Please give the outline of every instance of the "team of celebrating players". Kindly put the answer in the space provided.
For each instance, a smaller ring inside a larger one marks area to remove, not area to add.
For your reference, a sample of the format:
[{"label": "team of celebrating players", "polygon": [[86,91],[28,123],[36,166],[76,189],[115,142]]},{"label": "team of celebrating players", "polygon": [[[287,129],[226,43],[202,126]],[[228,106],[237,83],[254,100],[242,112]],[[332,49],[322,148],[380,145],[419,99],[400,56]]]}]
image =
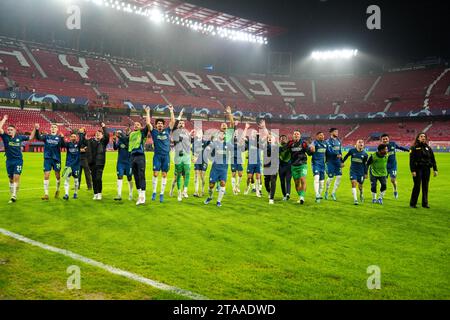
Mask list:
[{"label": "team of celebrating players", "polygon": [[[191,161],[194,165],[195,197],[203,197],[205,187],[205,173],[210,162],[211,164],[207,197],[203,204],[212,203],[214,191],[218,190],[217,207],[222,205],[230,164],[232,175],[232,192],[238,196],[243,175],[243,152],[248,151],[246,188],[243,194],[247,195],[253,190],[257,197],[261,197],[263,173],[265,188],[269,196],[269,204],[273,204],[279,174],[284,202],[290,199],[292,177],[298,197],[298,203],[303,204],[305,200],[308,155],[311,157],[315,197],[317,204],[323,199],[337,200],[336,193],[341,181],[343,164],[350,158],[350,179],[355,206],[364,201],[363,182],[370,177],[372,202],[382,204],[387,187],[387,177],[391,178],[395,198],[398,199],[396,150],[410,151],[390,141],[388,135],[384,134],[376,152],[369,156],[365,151],[364,141],[359,139],[343,158],[341,142],[336,127],[329,130],[330,137],[326,140],[324,132],[318,132],[312,144],[302,138],[299,130],[294,130],[291,141],[284,135],[278,136],[274,130],[268,131],[264,120],[258,124],[258,130],[252,129],[247,122],[243,130],[237,130],[230,106],[226,108],[227,123],[222,123],[219,130],[207,136],[200,128],[188,132],[182,119],[183,109],[176,120],[173,106],[169,105],[170,121],[166,128],[164,119],[156,119],[154,127],[151,122],[149,108],[145,107],[145,127],[138,122],[134,123],[134,130],[116,131],[113,138],[113,149],[118,151],[117,170],[117,195],[113,200],[122,201],[123,177],[128,177],[128,199],[133,201],[133,176],[138,195],[137,205],[146,204],[146,170],[145,143],[150,133],[154,145],[152,191],[152,201],[156,200],[159,176],[161,172],[159,201],[163,203],[170,163],[171,141],[174,146],[174,177],[170,192],[171,196],[177,186],[179,202],[188,197],[188,186],[190,181]],[[9,124],[5,133],[3,129],[8,117],[4,116],[0,123],[0,135],[4,144],[10,191],[10,203],[16,202],[23,165],[22,142],[36,139],[44,143],[44,201],[49,201],[50,172],[55,171],[56,183],[55,199],[59,197],[61,177],[64,179],[64,200],[69,200],[70,178],[74,180],[74,200],[78,197],[80,169],[80,154],[86,153],[91,174],[95,200],[102,200],[102,182],[106,159],[106,152],[110,137],[104,123],[92,139],[87,139],[85,129],[81,128],[66,141],[64,135],[58,133],[58,125],[51,125],[50,134],[42,134],[37,123],[30,136],[18,135],[14,125]],[[61,148],[67,149],[65,168],[61,174]],[[431,150],[431,165],[437,175],[436,164]],[[380,192],[376,193],[378,181],[380,185]],[[423,150],[429,152],[424,144]],[[413,172],[415,184],[417,179]],[[334,184],[330,195],[333,179]]]}]

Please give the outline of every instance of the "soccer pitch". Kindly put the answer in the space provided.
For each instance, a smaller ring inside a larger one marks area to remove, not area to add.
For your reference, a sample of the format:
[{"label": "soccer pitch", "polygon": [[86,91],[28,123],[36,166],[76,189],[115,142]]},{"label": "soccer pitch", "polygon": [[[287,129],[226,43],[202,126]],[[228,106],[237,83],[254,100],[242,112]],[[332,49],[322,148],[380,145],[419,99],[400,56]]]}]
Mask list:
[{"label": "soccer pitch", "polygon": [[[0,164],[0,228],[10,231],[41,243],[60,248],[123,270],[213,299],[450,299],[450,275],[450,154],[436,154],[439,176],[430,181],[430,209],[409,209],[409,200],[412,184],[406,152],[398,154],[399,170],[399,200],[393,199],[391,182],[383,206],[370,203],[370,182],[365,183],[366,202],[358,207],[353,205],[347,162],[337,201],[314,202],[313,183],[309,164],[307,202],[302,206],[296,203],[297,197],[294,193],[289,203],[281,201],[281,189],[278,185],[275,205],[269,206],[265,190],[262,198],[256,198],[255,194],[234,196],[231,191],[231,173],[228,178],[227,191],[220,209],[214,203],[205,206],[202,199],[193,198],[193,173],[191,177],[189,197],[181,203],[168,195],[173,175],[173,166],[169,174],[165,203],[151,202],[151,153],[147,154],[147,205],[140,207],[127,200],[118,203],[112,200],[116,194],[115,153],[109,152],[104,177],[103,202],[94,202],[83,181],[78,200],[65,201],[61,198],[43,202],[40,198],[43,193],[43,155],[35,153],[24,153],[24,168],[17,204],[8,204],[9,193],[4,159]],[[159,289],[109,272],[66,256],[37,247],[0,234],[0,299],[186,299],[183,295]],[[81,272],[81,289],[72,291],[67,288],[67,267],[77,265]],[[379,266],[381,274],[381,289],[369,290],[367,284],[369,266]],[[54,193],[55,181],[52,173],[50,195]],[[245,173],[240,190],[244,190]],[[124,183],[124,200],[128,184]]]}]

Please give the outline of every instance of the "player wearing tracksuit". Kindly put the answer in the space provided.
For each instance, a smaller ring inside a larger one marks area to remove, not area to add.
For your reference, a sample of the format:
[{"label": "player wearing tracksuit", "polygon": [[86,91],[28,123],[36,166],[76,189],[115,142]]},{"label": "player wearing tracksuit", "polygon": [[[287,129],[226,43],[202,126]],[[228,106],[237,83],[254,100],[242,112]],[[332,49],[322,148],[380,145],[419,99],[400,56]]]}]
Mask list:
[{"label": "player wearing tracksuit", "polygon": [[232,187],[234,195],[241,193],[240,187],[241,181],[243,174],[243,163],[242,154],[245,150],[245,144],[238,143],[239,139],[237,136],[237,130],[235,133],[232,154],[232,161],[230,165],[232,174]]},{"label": "player wearing tracksuit", "polygon": [[[370,168],[370,175],[372,198],[372,202],[375,203],[383,204],[383,199],[387,188],[386,183],[387,177],[388,147],[384,144],[380,144],[377,149],[377,152],[373,153],[368,159],[367,164]],[[377,182],[379,181],[381,185],[380,190],[380,194],[377,201]]]},{"label": "player wearing tracksuit", "polygon": [[288,139],[286,135],[280,135],[279,156],[279,169],[280,183],[283,196],[283,201],[289,200],[291,191],[291,182],[292,178],[291,167],[291,158],[290,151],[288,148]]}]

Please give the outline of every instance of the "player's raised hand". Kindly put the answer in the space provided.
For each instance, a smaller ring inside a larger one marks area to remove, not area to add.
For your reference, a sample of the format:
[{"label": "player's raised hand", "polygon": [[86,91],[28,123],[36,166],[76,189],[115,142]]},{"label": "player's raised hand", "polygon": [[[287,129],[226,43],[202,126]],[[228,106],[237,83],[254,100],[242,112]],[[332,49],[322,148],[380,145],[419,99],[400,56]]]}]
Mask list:
[{"label": "player's raised hand", "polygon": [[227,114],[231,114],[231,107],[229,106],[227,106],[225,110]]},{"label": "player's raised hand", "polygon": [[103,121],[101,124],[102,129],[103,128],[107,127],[106,126],[106,125]]},{"label": "player's raised hand", "polygon": [[82,128],[79,129],[79,133],[85,134],[86,130],[83,126]]},{"label": "player's raised hand", "polygon": [[251,125],[247,122],[245,125],[245,129],[249,129]]},{"label": "player's raised hand", "polygon": [[7,121],[8,119],[8,115],[5,114],[3,117],[3,121]]},{"label": "player's raised hand", "polygon": [[148,114],[150,113],[150,107],[145,105],[143,107],[145,112]]},{"label": "player's raised hand", "polygon": [[168,107],[169,111],[172,112],[174,111],[174,109],[173,105],[169,104]]},{"label": "player's raised hand", "polygon": [[40,129],[40,124],[39,123],[35,123],[35,129],[38,130]]},{"label": "player's raised hand", "polygon": [[315,147],[312,143],[309,148],[310,148],[310,151],[314,153],[315,151]]}]

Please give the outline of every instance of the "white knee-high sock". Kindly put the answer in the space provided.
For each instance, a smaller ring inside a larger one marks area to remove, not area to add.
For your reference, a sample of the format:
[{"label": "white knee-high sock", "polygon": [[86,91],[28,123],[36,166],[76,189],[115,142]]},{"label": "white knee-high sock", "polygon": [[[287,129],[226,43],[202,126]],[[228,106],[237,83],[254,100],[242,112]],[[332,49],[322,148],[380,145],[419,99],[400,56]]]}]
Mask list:
[{"label": "white knee-high sock", "polygon": [[117,182],[117,192],[118,196],[121,196],[122,194],[123,183],[123,179],[118,179]]},{"label": "white knee-high sock", "polygon": [[352,188],[352,194],[355,202],[356,200],[357,202],[357,192],[356,188]]},{"label": "white knee-high sock", "polygon": [[326,192],[328,192],[331,186],[332,180],[332,178],[328,178],[326,181]]},{"label": "white knee-high sock", "polygon": [[197,195],[199,191],[199,175],[200,174],[196,173],[194,175],[195,192]]},{"label": "white knee-high sock", "polygon": [[75,178],[74,181],[74,194],[77,194],[79,189],[79,182],[78,178]]},{"label": "white knee-high sock", "polygon": [[57,179],[56,182],[56,191],[59,191],[60,189],[60,179]]},{"label": "white knee-high sock", "polygon": [[315,175],[314,178],[314,190],[317,198],[318,197],[320,196],[320,185],[319,181],[320,177],[319,175]]},{"label": "white knee-high sock", "polygon": [[333,189],[333,193],[336,193],[337,190],[340,184],[340,183],[342,176],[336,176],[336,178]]},{"label": "white knee-high sock", "polygon": [[319,195],[321,195],[324,188],[325,180],[320,180],[319,183]]},{"label": "white knee-high sock", "polygon": [[372,192],[372,197],[375,201],[377,198],[377,193],[375,192],[376,193]]},{"label": "white knee-high sock", "polygon": [[205,176],[202,172],[201,178],[202,186],[202,193],[204,193],[205,187]]},{"label": "white knee-high sock", "polygon": [[9,186],[10,190],[10,194],[12,197],[13,193],[14,183],[11,183],[10,181]]},{"label": "white knee-high sock", "polygon": [[163,195],[166,187],[167,181],[167,177],[165,178],[163,177],[161,181],[161,190],[160,194]]},{"label": "white knee-high sock", "polygon": [[237,181],[237,189],[241,189],[240,188],[242,177],[241,176],[238,176]]},{"label": "white knee-high sock", "polygon": [[211,198],[213,198],[214,188],[214,187],[211,188],[210,186],[208,191],[209,195],[209,198],[213,199]]},{"label": "white knee-high sock", "polygon": [[12,187],[12,191],[11,193],[13,197],[16,197],[17,195],[18,187],[18,183],[14,182]]},{"label": "white knee-high sock", "polygon": [[380,198],[383,199],[385,195],[386,191],[382,191],[384,192],[380,192]]},{"label": "white knee-high sock", "polygon": [[133,183],[132,181],[128,181],[129,192],[129,196],[132,196],[133,194]]},{"label": "white knee-high sock", "polygon": [[44,180],[44,194],[47,195],[49,194],[49,182],[51,181],[47,180]]},{"label": "white knee-high sock", "polygon": [[70,177],[66,177],[66,178],[64,182],[64,187],[65,195],[68,195],[69,194],[70,182]]},{"label": "white knee-high sock", "polygon": [[221,202],[225,193],[225,187],[220,187],[219,190],[218,198],[218,202]]},{"label": "white knee-high sock", "polygon": [[153,176],[152,180],[153,192],[154,193],[158,192],[157,191],[158,179],[158,177]]},{"label": "white knee-high sock", "polygon": [[257,178],[255,181],[255,187],[257,191],[257,194],[261,192],[261,187],[260,189],[261,183],[261,178]]},{"label": "white knee-high sock", "polygon": [[231,180],[232,182],[232,189],[234,190],[236,187],[236,178],[234,177],[233,176]]}]

